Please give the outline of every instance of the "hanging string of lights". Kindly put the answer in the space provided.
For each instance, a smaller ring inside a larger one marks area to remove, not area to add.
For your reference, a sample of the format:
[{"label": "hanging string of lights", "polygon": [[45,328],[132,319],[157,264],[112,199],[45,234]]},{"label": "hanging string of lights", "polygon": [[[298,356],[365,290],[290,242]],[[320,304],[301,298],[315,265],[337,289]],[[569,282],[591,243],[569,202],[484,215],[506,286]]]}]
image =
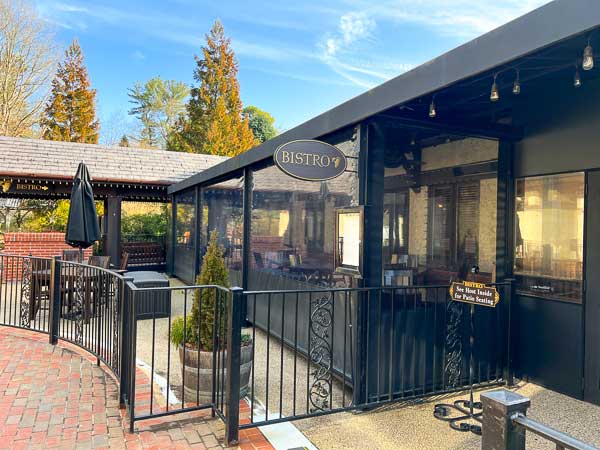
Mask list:
[{"label": "hanging string of lights", "polygon": [[[514,71],[515,77],[512,86],[512,94],[516,96],[521,94],[521,70],[548,70],[544,73],[550,73],[572,67],[572,63],[557,66],[535,67],[529,67],[525,68],[519,67],[509,67],[494,73],[489,98],[491,102],[498,102],[500,99],[500,90],[499,76],[505,72]],[[596,29],[588,35],[587,44],[584,49],[580,64],[578,60],[574,64],[575,71],[574,72],[573,85],[576,89],[582,86],[582,80],[580,70],[580,66],[585,71],[589,71],[593,69],[595,65],[595,57],[593,48],[591,44],[593,35],[600,30]],[[436,98],[439,93],[438,91],[432,95],[429,107],[429,118],[437,118]],[[473,81],[473,83],[480,81],[481,79]],[[474,98],[481,97],[479,95]]]}]

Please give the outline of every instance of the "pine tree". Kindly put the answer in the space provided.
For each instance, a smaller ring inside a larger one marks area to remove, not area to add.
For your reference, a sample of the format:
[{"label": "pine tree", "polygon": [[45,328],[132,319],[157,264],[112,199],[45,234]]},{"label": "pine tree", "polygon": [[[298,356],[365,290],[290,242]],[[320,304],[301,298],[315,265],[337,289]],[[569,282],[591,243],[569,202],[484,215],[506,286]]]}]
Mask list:
[{"label": "pine tree", "polygon": [[99,136],[99,124],[96,118],[95,105],[95,99],[96,91],[90,88],[90,82],[87,71],[83,63],[83,56],[81,48],[76,39],[66,51],[64,61],[60,63],[55,77],[52,83],[51,95],[46,107],[42,123],[44,139],[86,143],[97,143]]},{"label": "pine tree", "polygon": [[175,132],[168,138],[167,147],[173,150],[229,156],[234,156],[247,150],[257,144],[247,119],[243,117],[237,76],[238,68],[234,52],[231,48],[229,39],[225,37],[223,25],[217,20],[206,38],[206,45],[202,47],[202,57],[194,57],[197,65],[194,71],[194,79],[199,85],[191,89],[191,95],[187,107],[187,117],[179,119]]}]

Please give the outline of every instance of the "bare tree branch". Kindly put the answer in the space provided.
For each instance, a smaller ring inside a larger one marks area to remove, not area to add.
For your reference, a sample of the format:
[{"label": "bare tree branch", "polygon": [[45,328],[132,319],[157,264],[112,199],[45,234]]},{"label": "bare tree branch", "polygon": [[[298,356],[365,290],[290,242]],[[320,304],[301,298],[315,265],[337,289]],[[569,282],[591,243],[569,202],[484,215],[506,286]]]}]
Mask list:
[{"label": "bare tree branch", "polygon": [[48,94],[49,82],[53,76],[57,58],[57,50],[54,44],[54,37],[46,22],[39,17],[33,8],[22,0],[0,0],[0,135],[19,136],[31,134],[32,127],[36,124]]}]

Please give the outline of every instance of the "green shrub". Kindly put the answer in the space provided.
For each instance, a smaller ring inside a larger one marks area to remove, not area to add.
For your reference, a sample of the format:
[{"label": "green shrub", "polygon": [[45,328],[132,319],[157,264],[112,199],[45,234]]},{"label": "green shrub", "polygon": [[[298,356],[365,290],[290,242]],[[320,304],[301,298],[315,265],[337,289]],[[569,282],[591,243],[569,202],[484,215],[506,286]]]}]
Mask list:
[{"label": "green shrub", "polygon": [[[184,341],[184,318],[181,316],[175,318],[172,322],[171,327],[171,334],[170,338],[172,343],[177,346],[183,345]],[[192,335],[192,328],[190,320],[187,320],[185,324],[185,340],[189,343],[194,343],[189,339]]]},{"label": "green shrub", "polygon": [[[215,317],[215,304],[218,295],[220,297],[217,303],[216,312],[220,320],[219,329],[224,330],[226,326],[226,293],[220,290],[210,288],[208,289],[196,289],[194,293],[191,314],[186,323],[186,330],[185,334],[186,342],[205,351],[213,351],[213,333]],[[224,249],[218,245],[218,234],[216,230],[211,232],[209,244],[202,261],[201,272],[196,281],[196,285],[215,285],[228,288],[229,284],[228,272],[223,255]],[[171,328],[171,341],[177,346],[183,344],[184,336],[184,324],[183,317],[178,317],[173,320]],[[242,346],[250,345],[252,341],[250,334],[242,334],[241,338]],[[225,343],[223,339],[221,343],[224,347]]]}]

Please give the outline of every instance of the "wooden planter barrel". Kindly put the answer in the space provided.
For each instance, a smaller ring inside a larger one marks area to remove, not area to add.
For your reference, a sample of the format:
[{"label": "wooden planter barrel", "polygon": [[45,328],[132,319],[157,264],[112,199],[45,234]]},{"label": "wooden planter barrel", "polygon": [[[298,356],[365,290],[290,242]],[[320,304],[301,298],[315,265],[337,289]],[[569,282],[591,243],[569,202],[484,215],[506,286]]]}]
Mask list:
[{"label": "wooden planter barrel", "polygon": [[[179,354],[183,369],[184,378],[184,383],[185,401],[194,403],[198,400],[200,404],[208,404],[212,402],[213,379],[213,352],[201,351],[195,349],[185,348],[185,362],[184,357],[183,347],[179,345]],[[252,365],[253,344],[241,347],[240,362],[240,399],[247,394]],[[227,354],[226,350],[217,353],[217,396],[223,395],[223,401],[225,394],[225,388],[227,380],[227,371],[223,366],[226,362]]]}]

